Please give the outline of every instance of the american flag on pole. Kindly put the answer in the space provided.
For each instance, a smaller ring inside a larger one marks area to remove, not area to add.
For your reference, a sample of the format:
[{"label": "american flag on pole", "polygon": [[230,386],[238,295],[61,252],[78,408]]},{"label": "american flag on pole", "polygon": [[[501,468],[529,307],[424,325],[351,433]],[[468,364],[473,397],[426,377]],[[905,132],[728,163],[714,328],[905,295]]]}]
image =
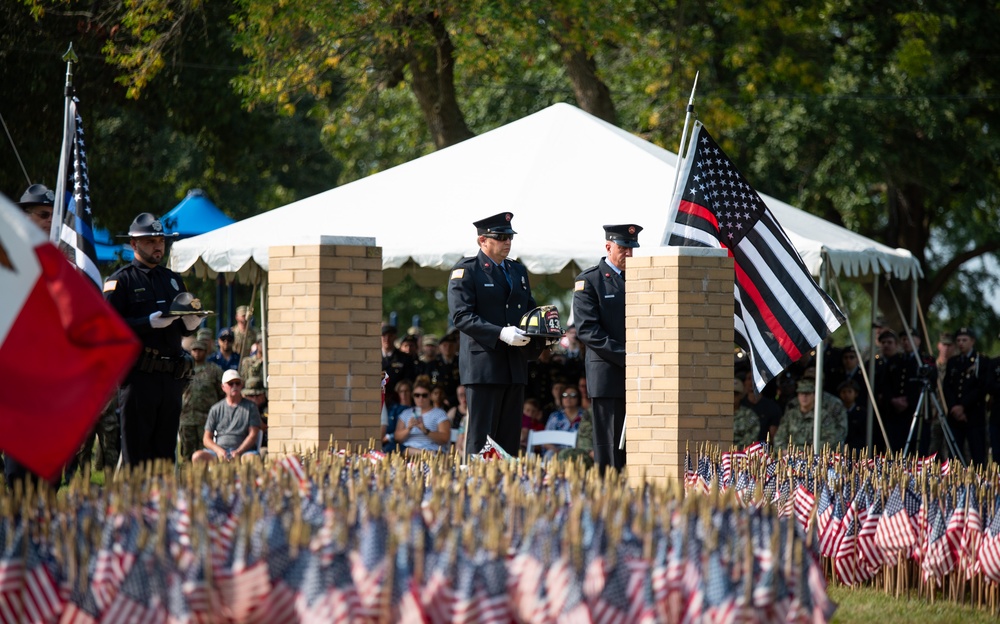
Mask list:
[{"label": "american flag on pole", "polygon": [[54,223],[51,236],[53,241],[72,263],[100,289],[103,283],[98,267],[89,188],[89,178],[82,118],[78,110],[79,100],[74,96],[67,104],[67,117],[59,171],[60,184],[57,188],[55,214],[60,220]]},{"label": "american flag on pole", "polygon": [[696,121],[689,149],[681,170],[681,184],[673,199],[676,217],[665,235],[667,245],[726,248],[734,259],[735,275],[735,342],[749,354],[756,386],[759,391],[772,379],[838,328],[846,318],[829,297],[814,281],[791,242],[764,202],[701,124]]}]

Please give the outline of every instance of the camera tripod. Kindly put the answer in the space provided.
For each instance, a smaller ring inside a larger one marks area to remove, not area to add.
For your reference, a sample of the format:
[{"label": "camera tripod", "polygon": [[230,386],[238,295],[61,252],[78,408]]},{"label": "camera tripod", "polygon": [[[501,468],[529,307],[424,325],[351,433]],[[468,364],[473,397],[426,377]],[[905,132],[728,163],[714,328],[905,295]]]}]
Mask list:
[{"label": "camera tripod", "polygon": [[924,422],[929,422],[932,417],[932,410],[936,415],[941,427],[950,455],[958,460],[963,465],[967,465],[959,448],[952,431],[947,422],[946,413],[943,409],[937,397],[931,390],[930,377],[921,377],[922,388],[914,412],[903,453],[904,457],[908,454],[916,432],[918,440],[922,431]]}]

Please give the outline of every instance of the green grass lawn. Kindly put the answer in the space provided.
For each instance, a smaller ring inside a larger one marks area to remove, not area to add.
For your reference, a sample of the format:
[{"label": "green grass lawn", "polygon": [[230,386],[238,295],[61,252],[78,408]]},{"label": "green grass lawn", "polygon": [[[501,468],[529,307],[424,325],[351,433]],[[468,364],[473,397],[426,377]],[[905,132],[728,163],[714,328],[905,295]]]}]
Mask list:
[{"label": "green grass lawn", "polygon": [[849,588],[842,586],[829,586],[829,595],[839,605],[832,622],[836,624],[894,624],[898,622],[912,622],[924,624],[982,624],[998,622],[998,617],[985,610],[976,609],[967,605],[958,605],[946,600],[939,600],[932,604],[922,598],[896,599],[880,590],[865,587],[859,588]]}]

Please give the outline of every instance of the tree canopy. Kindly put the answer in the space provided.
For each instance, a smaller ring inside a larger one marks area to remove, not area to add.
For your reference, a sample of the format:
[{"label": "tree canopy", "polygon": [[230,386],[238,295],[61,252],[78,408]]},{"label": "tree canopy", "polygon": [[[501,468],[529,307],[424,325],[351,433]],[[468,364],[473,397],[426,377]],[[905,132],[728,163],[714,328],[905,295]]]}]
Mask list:
[{"label": "tree canopy", "polygon": [[[996,276],[980,267],[980,260],[995,261],[1000,243],[996,71],[1000,9],[986,0],[923,2],[859,0],[854,2],[753,0],[529,0],[390,0],[371,2],[154,0],[124,3],[96,0],[83,12],[72,0],[26,0],[0,9],[13,27],[0,36],[0,76],[18,104],[1,112],[22,122],[41,109],[46,117],[44,146],[22,138],[23,155],[34,163],[49,159],[60,107],[57,80],[37,81],[41,61],[50,62],[63,41],[76,35],[88,56],[81,70],[92,98],[103,172],[114,184],[105,201],[162,202],[196,184],[238,201],[216,201],[237,218],[397,165],[563,100],[675,151],[692,80],[700,70],[696,113],[759,189],[891,246],[909,249],[924,265],[920,297],[940,325],[976,325],[983,336],[1000,318],[984,298],[998,286]],[[4,189],[18,178],[5,155]],[[150,174],[135,183],[136,164]],[[564,206],[561,218],[572,218],[573,206]]]}]

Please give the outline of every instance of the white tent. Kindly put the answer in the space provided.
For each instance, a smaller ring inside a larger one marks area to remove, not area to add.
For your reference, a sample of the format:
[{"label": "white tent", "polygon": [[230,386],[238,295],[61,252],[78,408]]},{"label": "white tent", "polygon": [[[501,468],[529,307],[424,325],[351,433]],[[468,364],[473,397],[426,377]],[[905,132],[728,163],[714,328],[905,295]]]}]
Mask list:
[{"label": "white tent", "polygon": [[[663,237],[668,202],[675,175],[676,155],[569,105],[557,104],[520,120],[388,170],[173,245],[169,266],[178,272],[192,270],[201,277],[223,273],[246,282],[257,281],[268,267],[268,247],[276,245],[317,244],[336,236],[337,241],[373,239],[382,249],[387,285],[396,282],[408,270],[422,283],[444,285],[444,274],[460,258],[477,252],[472,221],[507,210],[514,214],[513,227],[518,233],[511,252],[535,275],[552,274],[566,287],[580,269],[593,265],[603,254],[603,224],[631,222],[645,226],[639,242],[644,246],[658,245]],[[762,196],[814,275],[818,276],[825,257],[834,276],[859,277],[887,274],[901,280],[921,274],[918,261],[906,250],[892,249],[766,195]]]}]

